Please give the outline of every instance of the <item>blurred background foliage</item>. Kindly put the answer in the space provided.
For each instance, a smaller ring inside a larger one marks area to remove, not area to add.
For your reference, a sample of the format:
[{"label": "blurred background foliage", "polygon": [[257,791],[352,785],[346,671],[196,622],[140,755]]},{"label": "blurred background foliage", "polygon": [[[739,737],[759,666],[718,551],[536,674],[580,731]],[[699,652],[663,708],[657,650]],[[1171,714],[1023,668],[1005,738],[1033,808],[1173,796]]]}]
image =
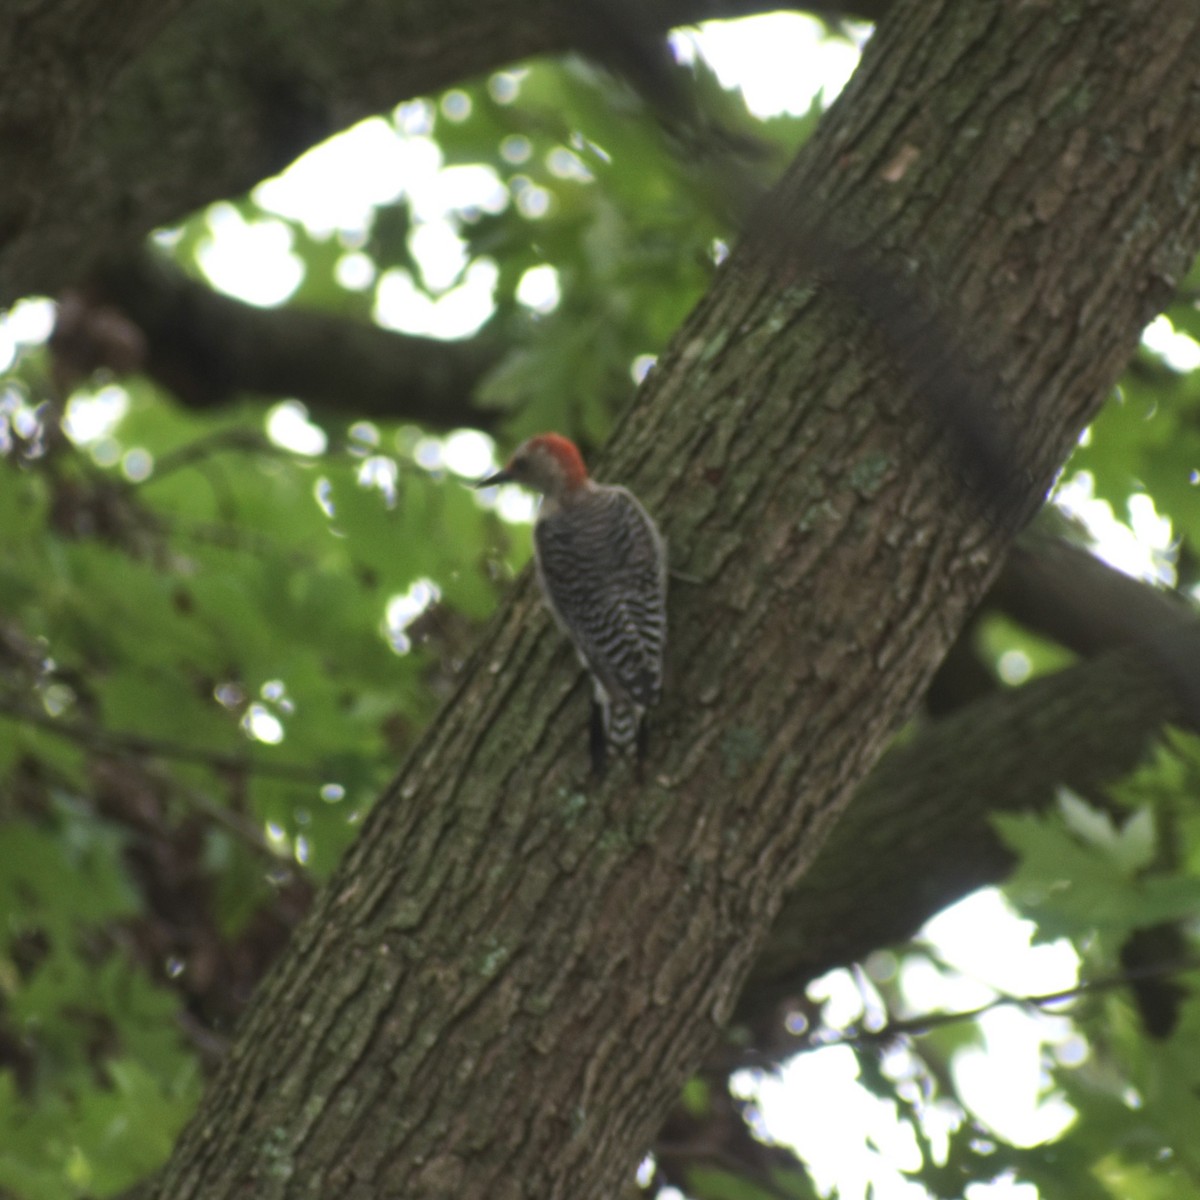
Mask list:
[{"label": "blurred background foliage", "polygon": [[[155,235],[151,252],[196,282],[417,336],[495,347],[468,396],[448,397],[446,422],[412,420],[400,387],[390,414],[358,411],[353,370],[335,404],[245,392],[201,406],[140,371],[142,333],[85,296],[132,362],[82,363],[43,299],[21,303],[0,325],[0,1131],[0,1195],[32,1200],[117,1194],[163,1159],[221,1053],[250,991],[350,839],[361,816],[452,690],[476,633],[528,556],[527,501],[477,496],[466,485],[518,439],[544,428],[563,430],[593,452],[736,238],[748,180],[769,183],[820,114],[758,120],[697,61],[695,83],[706,110],[754,153],[704,154],[663,132],[631,89],[581,61],[535,62],[400,108],[345,135],[360,158],[385,145],[399,182],[357,200],[357,217],[305,215],[292,199],[306,181],[341,169],[326,149],[293,167],[298,187],[272,182]],[[790,1018],[799,1082],[779,1093],[772,1072],[734,1075],[732,1103],[768,1165],[699,1160],[674,1172],[643,1167],[647,1186],[677,1185],[706,1200],[829,1194],[1003,1195],[1200,1196],[1200,1011],[1181,977],[1169,1029],[1151,1032],[1122,976],[1132,933],[1167,929],[1155,972],[1173,979],[1192,962],[1200,910],[1200,751],[1180,735],[1104,802],[1065,794],[1055,810],[1003,817],[998,829],[1019,863],[1004,892],[1027,940],[1057,947],[1073,966],[1059,1001],[1020,1001],[977,979],[968,1008],[1009,1001],[1037,1029],[1038,1097],[1054,1111],[1033,1140],[1005,1137],[964,1090],[960,1065],[986,1045],[980,1020],[930,1017],[931,977],[952,997],[964,977],[930,934],[814,985]],[[1186,282],[1064,474],[1059,498],[1078,539],[1191,602],[1200,522],[1200,275]],[[849,1131],[858,1157],[835,1176],[782,1150],[787,1108],[805,1112],[804,1059],[836,1052],[851,1057],[854,1086],[879,1100],[890,1132]],[[1071,653],[1005,618],[985,616],[973,633],[982,656],[1008,687],[1062,666]],[[717,1088],[694,1081],[682,1104],[698,1123],[720,1115]],[[238,277],[237,258],[250,245],[273,245],[277,269]]]}]

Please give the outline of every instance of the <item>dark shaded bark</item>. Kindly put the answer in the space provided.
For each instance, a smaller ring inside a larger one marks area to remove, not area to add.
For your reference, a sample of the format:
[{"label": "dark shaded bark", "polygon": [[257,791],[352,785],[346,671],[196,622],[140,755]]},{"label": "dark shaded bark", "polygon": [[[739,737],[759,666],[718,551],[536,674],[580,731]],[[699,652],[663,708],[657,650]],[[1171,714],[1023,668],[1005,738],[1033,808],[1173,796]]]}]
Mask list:
[{"label": "dark shaded bark", "polygon": [[[394,333],[366,322],[299,308],[259,308],[212,290],[167,263],[142,254],[102,271],[83,295],[63,309],[53,344],[59,364],[84,376],[99,365],[118,371],[142,370],[190,407],[214,407],[245,393],[293,397],[349,419],[377,417],[421,422],[436,430],[467,426],[488,429],[498,415],[472,405],[475,385],[499,357],[498,337],[485,331],[470,340],[453,342]],[[113,326],[109,314],[132,323],[140,348],[128,355],[123,340],[107,346],[104,337]]]},{"label": "dark shaded bark", "polygon": [[115,6],[103,0],[68,0],[53,5],[29,4],[8,6],[0,26],[0,176],[5,182],[0,198],[0,247],[16,234],[42,205],[55,170],[70,158],[86,130],[103,109],[123,70],[149,48],[158,32],[190,7],[192,0],[135,0]]},{"label": "dark shaded bark", "polygon": [[1179,596],[1128,577],[1076,545],[1057,538],[1041,536],[1021,540],[1014,549],[987,602],[1021,624],[1082,655],[1093,655],[1124,646],[1138,645],[1144,650],[1184,637],[1176,675],[1195,674],[1187,636],[1197,621],[1192,607]]},{"label": "dark shaded bark", "polygon": [[[372,814],[361,837],[260,994],[204,1108],[185,1134],[155,1193],[164,1197],[299,1196],[603,1197],[615,1193],[730,1010],[786,888],[797,881],[843,804],[922,693],[935,666],[998,566],[1006,537],[977,517],[944,461],[942,439],[863,323],[833,293],[798,278],[784,241],[774,262],[737,254],[663,357],[614,443],[610,476],[630,482],[660,517],[684,572],[703,581],[672,596],[671,684],[645,786],[621,775],[583,791],[585,691],[526,580],[495,622],[451,703]],[[956,312],[981,365],[1003,381],[1003,402],[1030,480],[1021,508],[1030,509],[1133,350],[1141,328],[1200,246],[1200,99],[1189,81],[1200,50],[1200,13],[1175,2],[1083,1],[1074,24],[1053,7],[929,0],[900,4],[870,46],[862,69],[783,183],[773,210],[809,227],[850,212],[863,244],[919,259],[942,312]]]}]

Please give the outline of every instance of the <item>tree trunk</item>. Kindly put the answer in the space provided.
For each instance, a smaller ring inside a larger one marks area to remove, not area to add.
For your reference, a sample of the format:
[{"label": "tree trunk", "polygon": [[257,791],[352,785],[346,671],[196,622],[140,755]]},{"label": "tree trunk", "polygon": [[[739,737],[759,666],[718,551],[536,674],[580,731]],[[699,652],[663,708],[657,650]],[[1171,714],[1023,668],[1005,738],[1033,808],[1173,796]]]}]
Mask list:
[{"label": "tree trunk", "polygon": [[[586,783],[585,687],[526,578],[491,628],[451,703],[369,817],[362,835],[258,996],[206,1102],[156,1186],[160,1197],[608,1197],[622,1185],[728,1012],[784,894],[916,698],[996,567],[1007,536],[980,518],[937,449],[944,441],[869,329],[831,289],[807,286],[782,239],[776,263],[737,253],[662,359],[616,439],[609,477],[629,481],[663,522],[678,569],[702,581],[674,587],[668,688],[644,785],[619,769],[600,787]],[[771,210],[811,229],[839,221],[893,264],[917,258],[978,361],[998,374],[1028,479],[1021,507],[1033,506],[1135,346],[1139,332],[1200,245],[1200,96],[1192,82],[1200,51],[1200,11],[1172,0],[1013,5],[1007,0],[914,0],[896,5],[870,45],[858,75],[781,185]]]}]

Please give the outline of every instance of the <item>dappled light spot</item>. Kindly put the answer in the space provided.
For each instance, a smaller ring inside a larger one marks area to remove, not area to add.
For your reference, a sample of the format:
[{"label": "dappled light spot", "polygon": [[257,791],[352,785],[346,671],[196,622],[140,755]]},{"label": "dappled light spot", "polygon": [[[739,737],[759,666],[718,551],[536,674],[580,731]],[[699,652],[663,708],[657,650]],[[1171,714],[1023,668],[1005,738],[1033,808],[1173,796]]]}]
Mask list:
[{"label": "dappled light spot", "polygon": [[353,422],[348,431],[348,435],[351,441],[350,449],[352,453],[363,454],[376,447],[380,444],[381,436],[378,426],[372,422],[364,420]]},{"label": "dappled light spot", "polygon": [[537,511],[537,498],[525,489],[515,485],[505,485],[498,489],[494,507],[501,519],[510,524],[531,524]]},{"label": "dappled light spot", "polygon": [[41,344],[49,337],[54,324],[56,307],[51,300],[40,298],[29,298],[18,301],[6,312],[0,313],[0,371],[8,370],[16,360],[19,350],[24,346]]},{"label": "dappled light spot", "polygon": [[1002,653],[997,663],[997,671],[1002,681],[1011,686],[1016,686],[1024,682],[1030,677],[1032,670],[1032,664],[1030,658],[1024,651],[1017,649],[1011,649]]},{"label": "dappled light spot", "polygon": [[243,730],[253,739],[263,743],[273,745],[281,743],[284,738],[284,729],[280,720],[264,705],[255,701],[249,707],[241,722]]},{"label": "dappled light spot", "polygon": [[0,441],[6,454],[12,449],[13,434],[25,441],[32,439],[39,433],[40,424],[36,409],[28,402],[23,388],[19,386],[7,386],[0,394]]},{"label": "dappled light spot", "polygon": [[21,437],[25,439],[31,439],[37,434],[39,427],[38,415],[34,409],[22,403],[13,408],[8,415],[13,429]]},{"label": "dappled light spot", "polygon": [[1051,1049],[1055,1059],[1061,1066],[1074,1067],[1079,1066],[1086,1060],[1089,1050],[1087,1041],[1083,1036],[1077,1033],[1071,1033]]},{"label": "dappled light spot", "polygon": [[498,267],[489,259],[476,259],[466,268],[461,285],[446,292],[434,300],[416,286],[407,270],[389,270],[381,275],[376,287],[373,317],[381,326],[398,332],[427,335],[447,339],[464,337],[474,332],[493,314],[495,307],[493,295],[499,276]]},{"label": "dappled light spot", "polygon": [[322,476],[316,482],[314,486],[314,497],[318,505],[324,514],[331,519],[334,515],[335,510],[332,498],[332,485],[329,479]]},{"label": "dappled light spot", "polygon": [[264,699],[276,705],[280,711],[286,715],[290,715],[295,709],[294,703],[287,694],[285,684],[280,680],[270,680],[262,685],[260,693]]},{"label": "dappled light spot", "polygon": [[862,964],[868,976],[873,983],[886,983],[895,979],[897,975],[899,966],[896,954],[890,950],[878,950],[871,953]]},{"label": "dappled light spot", "polygon": [[365,291],[375,282],[377,271],[374,261],[366,254],[356,251],[342,255],[335,264],[335,278],[340,286],[351,291]]},{"label": "dappled light spot", "polygon": [[122,474],[131,482],[141,482],[148,478],[153,472],[154,462],[153,456],[143,448],[135,447],[127,451],[122,458]]},{"label": "dappled light spot", "polygon": [[[860,48],[870,34],[866,24],[845,24],[854,39],[830,35],[819,19],[796,13],[773,13],[740,20],[703,23],[695,34],[673,34],[672,43],[680,56],[689,37],[725,88],[739,87],[751,112],[760,117],[806,113],[818,96],[826,108],[846,84],[859,62]],[[795,69],[797,61],[806,64],[803,72]],[[754,70],[747,70],[747,62],[754,62]]]},{"label": "dappled light spot", "polygon": [[1160,314],[1144,329],[1141,340],[1143,345],[1175,372],[1185,374],[1200,368],[1200,344],[1188,334],[1177,330],[1165,314]]},{"label": "dappled light spot", "polygon": [[550,213],[553,197],[549,191],[524,176],[515,176],[510,182],[510,189],[519,213],[527,219],[536,220],[546,217]]},{"label": "dappled light spot", "polygon": [[[473,491],[476,502],[482,507],[494,510],[507,524],[531,524],[537,511],[538,497],[518,484],[502,484]],[[492,458],[485,469],[473,474],[476,479],[494,469],[495,463]]]},{"label": "dappled light spot", "polygon": [[509,206],[509,194],[500,177],[492,167],[486,164],[462,164],[443,168],[411,184],[414,213],[424,220],[439,220],[451,214],[473,221],[481,211],[493,215],[501,213]]},{"label": "dappled light spot", "polygon": [[42,685],[39,689],[42,705],[47,714],[52,717],[59,717],[74,706],[76,697],[74,692],[67,684],[55,681],[51,681]]},{"label": "dappled light spot", "polygon": [[477,480],[496,468],[495,445],[491,438],[476,430],[458,430],[442,440],[442,460],[447,469],[464,479]]},{"label": "dappled light spot", "polygon": [[459,279],[467,262],[466,247],[448,220],[438,219],[422,223],[413,230],[409,240],[411,250],[421,269],[422,280],[425,287],[435,293],[444,292]]},{"label": "dappled light spot", "polygon": [[[1008,1143],[1028,1147],[1057,1137],[1076,1119],[1076,1111],[1059,1093],[1044,1094],[1041,1048],[1045,1032],[1038,1024],[1052,1018],[1034,1018],[1013,1008],[998,1008],[979,1018],[985,1046],[967,1046],[957,1053],[952,1064],[959,1097],[983,1122],[1001,1134]],[[1000,1056],[994,1049],[1006,1046],[1001,1070]],[[1065,1026],[1065,1018],[1056,1019]]]},{"label": "dappled light spot", "polygon": [[95,392],[77,391],[68,400],[62,424],[63,431],[69,439],[77,445],[85,446],[96,443],[105,438],[111,437],[129,409],[129,395],[124,389],[115,385],[106,385]]},{"label": "dappled light spot", "polygon": [[495,73],[488,79],[488,90],[491,97],[497,104],[506,105],[511,103],[518,97],[521,78],[529,72],[523,70],[505,71]]},{"label": "dappled light spot", "polygon": [[0,326],[6,335],[23,344],[29,345],[42,343],[47,340],[53,328],[55,316],[55,305],[52,300],[42,297],[27,297],[16,302],[0,319]]},{"label": "dappled light spot", "polygon": [[596,178],[576,153],[564,147],[556,147],[549,152],[546,160],[548,169],[556,177],[577,182],[592,182]]},{"label": "dappled light spot", "polygon": [[785,1028],[789,1034],[798,1037],[806,1033],[811,1025],[803,1012],[795,1010],[788,1012],[784,1020]]},{"label": "dappled light spot", "polygon": [[313,457],[323,454],[328,447],[328,438],[323,429],[308,419],[308,409],[297,400],[285,400],[270,409],[266,418],[265,427],[268,438],[276,445],[297,454]]},{"label": "dappled light spot", "polygon": [[1143,493],[1135,493],[1126,500],[1130,523],[1119,521],[1108,501],[1095,495],[1095,480],[1091,472],[1080,470],[1060,480],[1051,498],[1054,505],[1071,519],[1083,525],[1093,542],[1092,551],[1105,562],[1131,576],[1172,586],[1175,582],[1176,574],[1172,557],[1175,534],[1171,519],[1158,513],[1151,497]]},{"label": "dappled light spot", "polygon": [[657,360],[657,356],[650,354],[641,354],[636,357],[631,364],[630,373],[633,380],[636,384],[642,383],[650,372]]},{"label": "dappled light spot", "polygon": [[239,709],[246,701],[246,693],[240,684],[234,681],[226,681],[216,685],[213,694],[217,701],[224,707],[231,710]]},{"label": "dappled light spot", "polygon": [[397,497],[397,485],[399,474],[398,465],[394,459],[383,455],[372,455],[363,461],[358,471],[357,480],[361,487],[378,490],[384,497],[389,508],[394,507]]},{"label": "dappled light spot", "polygon": [[261,307],[274,307],[286,301],[300,284],[305,272],[304,262],[293,250],[293,233],[283,221],[272,219],[248,221],[230,204],[219,203],[210,208],[206,218],[211,234],[197,248],[197,262],[210,282],[222,292]]},{"label": "dappled light spot", "polygon": [[527,269],[522,275],[516,290],[516,296],[519,302],[538,313],[546,314],[558,307],[561,297],[558,271],[547,263]]},{"label": "dappled light spot", "polygon": [[503,138],[500,144],[500,154],[505,161],[513,165],[521,165],[529,160],[533,152],[532,144],[529,138],[521,134],[511,134]]},{"label": "dappled light spot", "polygon": [[406,632],[410,625],[433,603],[441,597],[441,591],[433,581],[422,578],[414,582],[407,592],[393,596],[388,601],[385,612],[385,630],[387,639],[393,651],[399,655],[407,654],[412,649],[412,643]]},{"label": "dappled light spot", "polygon": [[253,192],[254,199],[262,208],[305,224],[312,232],[325,235],[335,230],[355,230],[367,227],[374,208],[395,202],[403,192],[409,155],[406,142],[386,119],[373,116],[312,148],[277,176],[262,183]]},{"label": "dappled light spot", "polygon": [[441,113],[453,122],[459,123],[469,118],[473,107],[470,96],[457,88],[444,94],[441,103]]},{"label": "dappled light spot", "polygon": [[421,437],[416,443],[412,451],[412,456],[417,465],[430,472],[438,471],[444,467],[443,444],[440,439],[432,437]]},{"label": "dappled light spot", "polygon": [[433,104],[426,99],[421,98],[401,103],[393,112],[393,120],[398,131],[407,136],[426,136],[432,133],[435,121]]}]

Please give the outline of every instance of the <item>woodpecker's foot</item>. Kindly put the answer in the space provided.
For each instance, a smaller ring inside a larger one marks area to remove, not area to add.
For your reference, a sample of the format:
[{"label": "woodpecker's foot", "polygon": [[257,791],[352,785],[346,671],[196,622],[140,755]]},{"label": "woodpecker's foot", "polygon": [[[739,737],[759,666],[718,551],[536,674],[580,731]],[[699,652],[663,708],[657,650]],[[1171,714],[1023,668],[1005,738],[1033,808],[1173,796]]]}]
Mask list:
[{"label": "woodpecker's foot", "polygon": [[603,778],[607,767],[607,737],[602,709],[599,703],[593,700],[591,706],[589,729],[589,745],[593,775],[597,778]]}]

